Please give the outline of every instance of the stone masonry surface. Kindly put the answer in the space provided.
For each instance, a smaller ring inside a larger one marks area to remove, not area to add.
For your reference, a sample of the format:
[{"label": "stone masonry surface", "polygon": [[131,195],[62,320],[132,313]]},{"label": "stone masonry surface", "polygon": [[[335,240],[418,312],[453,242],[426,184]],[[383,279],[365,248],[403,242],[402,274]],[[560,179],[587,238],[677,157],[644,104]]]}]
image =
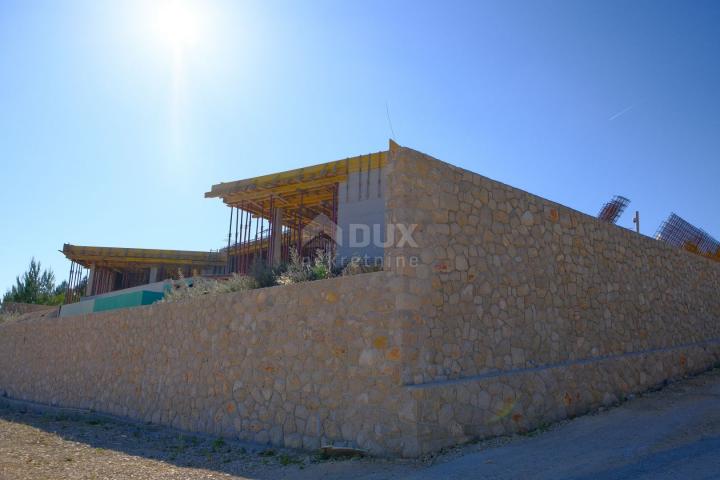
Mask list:
[{"label": "stone masonry surface", "polygon": [[[393,154],[389,169],[388,223],[414,224],[417,247],[390,248],[386,252],[386,264],[398,274],[411,280],[403,301],[409,310],[402,312],[404,337],[402,381],[417,399],[420,451],[428,451],[475,437],[524,430],[588,410],[684,373],[705,369],[720,359],[720,264],[697,256],[503,184],[402,147]],[[409,257],[417,258],[417,264],[410,267]]]},{"label": "stone masonry surface", "polygon": [[669,379],[707,368],[720,360],[720,265],[519,190],[402,147],[391,149],[385,188],[387,222],[413,225],[416,244],[386,247],[386,271],[138,308],[55,319],[37,318],[0,324],[0,388],[11,397],[58,405],[87,408],[178,427],[185,430],[232,436],[263,443],[310,449],[325,443],[358,446],[377,454],[413,456],[474,438],[527,430],[610,403]]},{"label": "stone masonry surface", "polygon": [[364,446],[376,453],[416,451],[415,424],[401,421],[396,411],[405,392],[399,388],[400,357],[399,330],[394,318],[395,298],[404,278],[390,278],[390,273],[379,272],[357,276],[208,297],[189,301],[54,319],[36,319],[0,325],[0,386],[10,397],[95,410],[168,425],[185,430],[236,436],[253,441],[313,450],[326,442]]}]

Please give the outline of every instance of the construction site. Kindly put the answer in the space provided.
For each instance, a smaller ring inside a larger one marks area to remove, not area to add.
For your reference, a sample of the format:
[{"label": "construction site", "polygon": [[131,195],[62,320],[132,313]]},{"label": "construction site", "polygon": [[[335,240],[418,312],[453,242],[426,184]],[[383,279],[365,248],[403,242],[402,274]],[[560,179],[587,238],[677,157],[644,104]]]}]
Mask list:
[{"label": "construction site", "polygon": [[720,478],[720,225],[716,186],[720,173],[720,2],[482,1],[269,2],[260,0],[0,0],[0,167],[3,237],[0,264],[0,480],[152,479],[177,480],[389,479],[657,480]]},{"label": "construction site", "polygon": [[[701,372],[720,361],[720,268],[718,242],[700,229],[672,214],[652,238],[614,224],[631,201],[616,195],[593,217],[391,142],[386,151],[255,178],[213,185],[204,196],[221,199],[228,211],[227,244],[208,252],[151,250],[64,245],[63,252],[72,263],[68,301],[56,319],[46,315],[0,325],[0,387],[12,398],[103,412],[190,431],[237,438],[261,444],[313,450],[323,446],[356,449],[374,455],[414,457],[475,439],[524,432],[607,405],[684,375]],[[175,284],[201,279],[231,282],[251,272],[255,265],[281,266],[298,252],[307,257],[318,251],[328,251],[339,265],[351,258],[382,259],[381,268],[316,280],[189,297],[175,302],[159,302]]]},{"label": "construction site", "polygon": [[277,267],[289,261],[292,249],[302,258],[312,258],[319,249],[333,257],[338,265],[346,264],[351,258],[358,257],[368,262],[382,264],[385,227],[384,169],[387,164],[387,150],[264,176],[213,185],[204,197],[220,199],[229,209],[227,244],[209,252],[83,246],[64,244],[62,252],[71,263],[66,300],[61,315],[103,311],[108,306],[132,306],[150,303],[161,298],[170,281],[183,278],[201,277],[223,280],[234,274],[244,275],[257,263],[271,267]]},{"label": "construction site", "polygon": [[[328,253],[339,266],[354,258],[381,265],[384,260],[384,246],[387,242],[385,185],[389,150],[372,153],[258,177],[216,184],[205,194],[205,198],[220,199],[229,210],[227,244],[206,252],[87,246],[64,244],[62,252],[71,263],[65,304],[60,315],[76,314],[152,303],[160,299],[174,279],[199,277],[223,280],[234,274],[246,275],[255,264],[277,267],[288,262],[293,249],[304,259],[310,258],[319,250]],[[689,223],[674,212],[657,229],[654,239],[720,262],[720,243],[703,230]],[[628,198],[617,195],[601,207],[597,219],[614,225],[631,203]],[[637,210],[633,219],[638,233],[640,219]]]}]

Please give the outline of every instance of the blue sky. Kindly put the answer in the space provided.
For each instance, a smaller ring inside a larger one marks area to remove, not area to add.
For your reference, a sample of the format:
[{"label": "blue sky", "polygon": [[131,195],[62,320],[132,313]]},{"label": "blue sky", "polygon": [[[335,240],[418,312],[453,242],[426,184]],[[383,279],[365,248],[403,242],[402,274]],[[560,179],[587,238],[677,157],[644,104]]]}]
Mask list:
[{"label": "blue sky", "polygon": [[189,1],[181,9],[193,34],[182,41],[157,25],[166,25],[165,6],[139,1],[58,1],[2,0],[0,6],[0,199],[2,203],[2,247],[0,251],[0,290],[4,291],[33,257],[54,269],[59,281],[67,276],[69,264],[58,251],[64,242],[94,245],[208,250],[222,246],[228,213],[218,200],[202,198],[212,184],[386,149],[389,132],[386,103],[398,143],[594,215],[613,194],[627,195],[633,202],[618,223],[629,228],[633,211],[641,211],[642,232],[651,235],[672,210],[720,238],[718,179],[720,175],[720,3],[711,1],[530,1],[526,2],[314,1]]}]

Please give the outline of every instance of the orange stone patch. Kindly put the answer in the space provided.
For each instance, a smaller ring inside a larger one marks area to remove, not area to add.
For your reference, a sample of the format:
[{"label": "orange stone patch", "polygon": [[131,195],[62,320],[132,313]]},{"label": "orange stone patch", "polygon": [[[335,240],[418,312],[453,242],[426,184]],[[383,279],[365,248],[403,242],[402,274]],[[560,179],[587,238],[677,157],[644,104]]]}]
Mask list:
[{"label": "orange stone patch", "polygon": [[448,264],[443,262],[439,262],[434,265],[434,270],[437,272],[449,272],[449,268]]},{"label": "orange stone patch", "polygon": [[393,347],[388,351],[386,355],[387,359],[391,360],[392,361],[399,361],[401,357],[400,347],[394,346],[396,347]]},{"label": "orange stone patch", "polygon": [[383,349],[387,348],[388,340],[386,336],[380,336],[375,338],[373,342],[373,346],[378,349]]}]

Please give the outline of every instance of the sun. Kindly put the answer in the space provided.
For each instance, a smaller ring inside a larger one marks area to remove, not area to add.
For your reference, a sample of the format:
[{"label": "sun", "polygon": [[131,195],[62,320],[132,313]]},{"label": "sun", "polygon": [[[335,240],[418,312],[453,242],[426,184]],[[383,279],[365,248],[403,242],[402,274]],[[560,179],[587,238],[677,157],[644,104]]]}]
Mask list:
[{"label": "sun", "polygon": [[170,48],[181,50],[195,46],[201,40],[203,19],[202,12],[197,3],[186,0],[164,0],[153,3],[153,8],[150,14],[151,28],[158,40]]}]

